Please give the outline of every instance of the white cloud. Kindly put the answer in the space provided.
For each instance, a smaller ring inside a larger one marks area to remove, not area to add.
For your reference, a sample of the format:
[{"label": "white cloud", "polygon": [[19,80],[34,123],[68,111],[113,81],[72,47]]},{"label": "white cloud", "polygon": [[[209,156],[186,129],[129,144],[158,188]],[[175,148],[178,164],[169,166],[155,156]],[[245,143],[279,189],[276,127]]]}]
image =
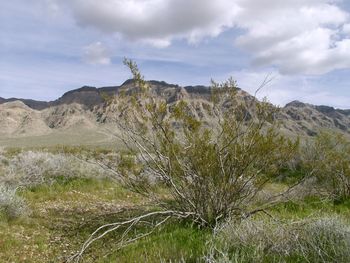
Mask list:
[{"label": "white cloud", "polygon": [[90,64],[94,64],[107,65],[111,63],[111,59],[108,51],[106,47],[105,48],[101,42],[95,42],[97,43],[93,43],[88,46],[84,47],[84,52],[83,59],[86,63]]},{"label": "white cloud", "polygon": [[275,66],[283,74],[322,74],[337,69],[350,68],[350,53],[346,52],[350,47],[350,42],[346,39],[350,37],[349,14],[338,6],[338,0],[214,0],[105,0],[54,0],[58,3],[64,3],[71,11],[78,24],[83,27],[92,27],[106,33],[118,34],[130,40],[143,42],[159,47],[168,47],[174,39],[186,39],[191,43],[195,43],[206,37],[216,37],[226,29],[235,28],[243,29],[243,33],[236,39],[235,45],[252,53],[254,65]]},{"label": "white cloud", "polygon": [[65,3],[71,10],[78,24],[82,26],[92,27],[108,33],[118,33],[129,39],[145,41],[149,43],[153,42],[158,46],[166,46],[175,38],[185,38],[192,42],[198,41],[204,37],[211,36],[216,36],[222,32],[225,28],[233,26],[233,20],[239,9],[235,2],[231,0],[128,0],[106,0],[102,1],[96,0],[55,0],[59,3]]},{"label": "white cloud", "polygon": [[236,44],[252,53],[255,58],[255,63],[259,65],[273,65],[277,67],[282,74],[296,74],[300,73],[309,74],[322,74],[337,69],[346,68],[350,67],[350,53],[344,53],[344,50],[350,48],[349,42],[343,39],[341,27],[348,21],[350,15],[329,1],[324,0],[316,1],[312,0],[298,1],[281,1],[263,0],[258,2],[262,5],[256,5],[256,1],[249,0],[241,1],[241,5],[245,11],[239,14],[239,26],[246,29],[246,33],[242,35],[236,40]]},{"label": "white cloud", "polygon": [[342,28],[344,34],[349,35],[350,35],[350,23],[346,24],[344,24],[343,26],[343,30]]}]

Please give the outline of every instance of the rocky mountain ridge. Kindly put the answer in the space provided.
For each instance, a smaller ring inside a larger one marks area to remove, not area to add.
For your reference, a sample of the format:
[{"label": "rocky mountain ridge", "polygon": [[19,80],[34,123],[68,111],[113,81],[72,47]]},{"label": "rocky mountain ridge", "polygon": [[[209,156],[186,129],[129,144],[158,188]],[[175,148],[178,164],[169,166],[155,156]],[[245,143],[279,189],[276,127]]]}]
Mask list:
[{"label": "rocky mountain ridge", "polygon": [[[97,129],[106,124],[111,124],[116,121],[117,111],[117,107],[105,103],[106,98],[117,94],[122,89],[132,89],[134,86],[132,80],[127,80],[121,86],[105,87],[99,88],[87,86],[67,92],[57,100],[49,102],[13,98],[9,99],[0,98],[0,135],[5,136],[15,136],[38,135],[47,134],[53,131],[71,129]],[[278,117],[281,121],[281,126],[286,132],[297,135],[314,136],[321,129],[327,129],[350,135],[350,110],[342,110],[327,106],[318,106],[296,101],[292,101],[282,108]],[[179,99],[184,99],[188,101],[192,112],[195,116],[209,122],[211,121],[213,117],[208,110],[210,106],[209,98],[211,94],[209,88],[204,86],[191,86],[181,87],[181,86],[158,81],[149,81],[150,84],[156,95],[166,99],[168,104],[176,103]],[[246,92],[239,89],[237,99],[246,106],[248,111],[250,106],[256,99]]]},{"label": "rocky mountain ridge", "polygon": [[[31,108],[37,110],[43,110],[55,106],[66,104],[71,104],[75,103],[80,104],[86,106],[90,108],[104,103],[104,96],[112,96],[118,93],[121,88],[125,88],[133,85],[133,80],[129,79],[119,86],[100,87],[100,88],[95,87],[91,86],[84,86],[80,88],[66,92],[59,98],[53,101],[38,101],[30,99],[15,98],[11,98],[7,99],[0,97],[0,104],[16,101],[22,101],[26,105]],[[163,81],[158,81],[152,80],[148,82],[154,87],[159,90],[168,89],[180,89],[181,87],[176,84],[169,84]],[[209,95],[209,87],[203,86],[187,86],[183,87],[188,93],[193,94]]]}]

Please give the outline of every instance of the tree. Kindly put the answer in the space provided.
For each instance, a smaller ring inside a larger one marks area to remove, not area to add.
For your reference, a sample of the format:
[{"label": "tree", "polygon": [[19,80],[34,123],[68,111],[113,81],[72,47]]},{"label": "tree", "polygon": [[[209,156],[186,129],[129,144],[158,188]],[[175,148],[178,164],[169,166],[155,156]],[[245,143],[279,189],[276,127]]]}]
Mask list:
[{"label": "tree", "polygon": [[[156,211],[126,221],[103,226],[96,231],[84,245],[78,256],[94,241],[102,237],[107,233],[125,225],[131,226],[151,218],[155,228],[171,218],[186,219],[202,227],[214,229],[218,223],[233,217],[239,219],[246,218],[279,200],[283,193],[271,197],[257,205],[256,198],[267,183],[277,176],[282,165],[293,157],[298,146],[298,141],[291,141],[279,133],[278,124],[275,117],[278,109],[267,102],[254,99],[247,104],[239,100],[237,95],[239,90],[235,81],[232,79],[220,84],[213,81],[210,89],[211,97],[205,106],[213,117],[212,122],[208,123],[196,117],[194,108],[190,100],[183,98],[169,104],[163,97],[157,96],[151,86],[144,79],[134,61],[125,59],[124,64],[132,71],[135,87],[131,89],[121,90],[115,101],[120,112],[118,124],[121,134],[116,134],[124,143],[128,150],[120,155],[117,173],[129,189],[153,198]],[[154,190],[154,185],[163,187],[170,197],[165,200],[157,195]],[[127,241],[120,242],[124,244],[136,239],[132,237]],[[155,215],[159,219],[155,224]]]}]

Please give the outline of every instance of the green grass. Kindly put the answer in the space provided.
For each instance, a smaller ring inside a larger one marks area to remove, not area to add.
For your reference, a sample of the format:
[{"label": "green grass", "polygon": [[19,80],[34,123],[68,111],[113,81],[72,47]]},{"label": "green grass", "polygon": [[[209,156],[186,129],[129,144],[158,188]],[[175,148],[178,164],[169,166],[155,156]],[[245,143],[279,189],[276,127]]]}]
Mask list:
[{"label": "green grass", "polygon": [[322,214],[326,215],[328,214],[335,215],[335,214],[350,218],[350,200],[344,200],[341,202],[336,202],[328,200],[323,200],[319,198],[315,197],[309,197],[304,200],[300,201],[290,201],[280,204],[272,208],[272,213],[276,214],[280,218],[291,219],[295,219],[309,217],[315,215],[322,215]]},{"label": "green grass", "polygon": [[[147,212],[152,208],[144,197],[128,191],[115,182],[107,179],[68,178],[60,177],[51,185],[42,185],[23,190],[19,193],[27,202],[32,213],[25,218],[10,221],[0,216],[0,262],[61,262],[68,256],[79,249],[83,243],[95,229],[104,224],[118,221]],[[83,262],[202,262],[202,258],[207,252],[207,244],[211,236],[209,232],[181,222],[172,221],[157,230],[151,235],[116,252],[116,244],[120,237],[122,230],[111,233],[101,240],[95,243],[86,251]],[[277,206],[270,211],[272,215],[285,221],[312,217],[313,216],[337,214],[345,218],[350,218],[350,200],[346,200],[336,203],[315,198],[309,198],[299,202],[288,202]],[[293,255],[286,262],[302,262],[298,255]],[[134,230],[141,233],[150,230],[143,226]],[[273,190],[280,189],[284,185],[282,184],[268,186]],[[266,258],[267,262],[273,262],[271,258]],[[246,249],[244,253],[251,253]]]},{"label": "green grass", "polygon": [[47,201],[83,201],[81,202],[89,201],[85,198],[91,198],[90,201],[96,200],[105,201],[112,201],[116,200],[121,201],[127,201],[133,203],[141,202],[141,196],[135,194],[126,190],[118,184],[108,179],[78,178],[72,178],[68,179],[63,177],[56,177],[56,182],[49,186],[47,185],[42,185],[30,188],[22,192],[22,196],[31,203],[35,203]]},{"label": "green grass", "polygon": [[33,218],[29,219],[12,221],[0,221],[0,262],[41,262],[39,261],[49,262],[50,254],[50,234],[41,223]]},{"label": "green grass", "polygon": [[[97,243],[87,252],[84,258],[87,262],[113,262],[140,262],[141,258],[143,262],[181,262],[197,262],[202,258],[205,253],[206,242],[209,237],[209,233],[198,229],[189,225],[173,222],[172,224],[168,224],[158,230],[152,235],[118,251],[113,250],[114,243],[106,245],[107,242],[113,241],[113,237]],[[105,251],[106,255],[99,252]],[[118,236],[118,234],[114,234],[114,236]],[[107,245],[109,249],[105,249]]]},{"label": "green grass", "polygon": [[[79,248],[85,240],[95,229],[104,224],[121,220],[144,212],[147,207],[147,200],[136,194],[129,192],[113,181],[106,179],[101,180],[76,178],[67,179],[59,178],[54,184],[37,186],[20,192],[21,196],[25,198],[32,212],[28,217],[10,221],[0,217],[0,262],[59,262]],[[139,262],[140,257],[145,262],[158,262],[162,259],[174,262],[184,259],[188,262],[193,262],[204,254],[204,249],[208,234],[189,225],[171,222],[148,237],[135,243],[130,246],[119,251],[115,251],[115,245],[122,232],[112,233],[99,242],[95,243],[87,252],[83,262]],[[144,228],[138,228],[137,231],[148,231]]]}]

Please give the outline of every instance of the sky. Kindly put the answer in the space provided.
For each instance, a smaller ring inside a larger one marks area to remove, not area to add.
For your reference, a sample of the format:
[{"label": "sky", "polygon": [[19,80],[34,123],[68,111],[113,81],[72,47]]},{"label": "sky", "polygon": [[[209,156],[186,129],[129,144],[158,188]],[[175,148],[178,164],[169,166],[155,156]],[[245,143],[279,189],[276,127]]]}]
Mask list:
[{"label": "sky", "polygon": [[298,100],[309,103],[350,109],[350,1],[346,0],[170,0],[13,0],[9,1],[1,0],[0,5],[0,97],[8,98],[12,97],[42,100],[54,100],[67,91],[86,85],[99,87],[122,84],[131,75],[121,61],[125,56],[137,62],[146,79],[160,80],[181,85],[209,85],[211,79],[222,81],[232,76],[243,90],[253,93],[267,77],[272,81],[257,94],[259,98],[266,96],[272,103],[282,106],[291,101]]}]

